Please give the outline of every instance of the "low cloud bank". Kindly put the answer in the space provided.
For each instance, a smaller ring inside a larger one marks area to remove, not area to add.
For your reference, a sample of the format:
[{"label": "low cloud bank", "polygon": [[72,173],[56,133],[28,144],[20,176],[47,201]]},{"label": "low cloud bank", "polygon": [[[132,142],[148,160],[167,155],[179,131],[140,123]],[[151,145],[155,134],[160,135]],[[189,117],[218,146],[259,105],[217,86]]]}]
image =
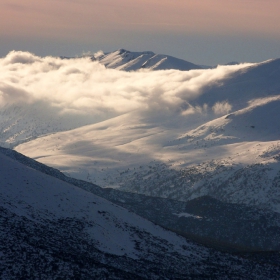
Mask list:
[{"label": "low cloud bank", "polygon": [[[219,83],[229,75],[238,70],[253,64],[246,64],[227,66],[219,66],[214,69],[209,69],[185,71],[170,70],[160,71],[149,71],[127,72],[111,69],[107,69],[102,65],[87,58],[64,59],[55,57],[39,57],[27,52],[12,51],[5,57],[0,59],[0,107],[17,105],[24,106],[30,106],[39,102],[45,104],[47,108],[53,108],[52,114],[67,115],[78,118],[90,117],[92,122],[104,120],[114,116],[128,112],[135,111],[146,116],[153,115],[157,112],[169,114],[175,112],[185,116],[193,113],[202,113],[208,110],[207,103],[201,108],[190,105],[197,97],[203,93],[203,89],[213,84]],[[216,115],[230,112],[231,105],[225,102],[215,104],[212,109]],[[41,112],[47,115],[48,112]]]}]

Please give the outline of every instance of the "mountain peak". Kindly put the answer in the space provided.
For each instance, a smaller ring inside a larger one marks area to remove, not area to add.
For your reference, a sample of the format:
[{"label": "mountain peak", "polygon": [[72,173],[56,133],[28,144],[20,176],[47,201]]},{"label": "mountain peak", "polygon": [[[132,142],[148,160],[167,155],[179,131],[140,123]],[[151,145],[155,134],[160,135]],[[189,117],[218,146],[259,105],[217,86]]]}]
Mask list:
[{"label": "mountain peak", "polygon": [[94,60],[97,60],[107,68],[129,71],[136,71],[141,69],[160,70],[174,69],[179,70],[186,71],[194,69],[201,69],[201,67],[190,62],[167,55],[157,54],[151,51],[133,52],[122,48],[115,51],[108,53],[103,53],[100,55],[101,52],[98,52],[99,55],[94,55]]}]

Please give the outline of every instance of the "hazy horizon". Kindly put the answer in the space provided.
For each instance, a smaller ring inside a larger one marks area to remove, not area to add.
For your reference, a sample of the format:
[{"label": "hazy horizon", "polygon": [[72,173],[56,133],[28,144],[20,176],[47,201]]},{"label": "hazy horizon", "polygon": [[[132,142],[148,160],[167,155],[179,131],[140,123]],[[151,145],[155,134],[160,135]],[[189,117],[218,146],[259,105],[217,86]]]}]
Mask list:
[{"label": "hazy horizon", "polygon": [[160,1],[156,0],[148,1],[130,1],[126,0],[112,1],[108,0],[102,1],[80,1],[72,0],[48,1],[44,0],[39,2],[32,0],[25,3],[18,0],[3,0],[0,4],[0,30],[1,42],[0,57],[4,57],[12,50],[28,51],[40,56],[75,56],[87,51],[94,52],[101,50],[109,52],[122,48],[134,51],[152,51],[156,53],[171,55],[198,64],[215,65],[232,61],[247,62],[257,62],[280,57],[280,34],[277,27],[280,23],[278,12],[280,8],[280,2],[274,0],[262,1],[242,1],[226,2],[219,0],[204,0],[196,3],[192,1]]}]

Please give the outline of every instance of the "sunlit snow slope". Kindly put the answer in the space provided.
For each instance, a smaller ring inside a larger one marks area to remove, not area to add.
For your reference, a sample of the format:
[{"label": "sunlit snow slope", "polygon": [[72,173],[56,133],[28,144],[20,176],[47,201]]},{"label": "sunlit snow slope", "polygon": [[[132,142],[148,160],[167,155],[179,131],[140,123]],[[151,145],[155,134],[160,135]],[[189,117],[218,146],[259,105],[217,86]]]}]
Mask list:
[{"label": "sunlit snow slope", "polygon": [[[146,99],[148,108],[142,107],[107,120],[66,132],[57,133],[17,146],[16,150],[41,162],[57,168],[71,176],[93,182],[101,186],[119,188],[123,190],[176,199],[186,200],[205,195],[210,195],[223,201],[241,203],[263,207],[280,212],[280,136],[279,132],[280,106],[280,60],[271,60],[263,63],[248,65],[223,66],[213,69],[187,71],[179,74],[175,72],[156,72],[161,75],[169,74],[169,81],[162,84],[170,86],[163,93],[167,95],[164,100],[147,92],[151,98]],[[178,84],[171,81],[175,76],[182,81]],[[174,86],[171,90],[170,82]]]}]

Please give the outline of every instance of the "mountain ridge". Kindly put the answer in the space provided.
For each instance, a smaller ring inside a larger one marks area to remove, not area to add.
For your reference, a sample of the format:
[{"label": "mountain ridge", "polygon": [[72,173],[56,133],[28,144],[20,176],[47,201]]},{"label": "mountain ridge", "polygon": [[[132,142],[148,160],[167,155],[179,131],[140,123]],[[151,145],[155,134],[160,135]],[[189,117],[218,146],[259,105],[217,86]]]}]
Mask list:
[{"label": "mountain ridge", "polygon": [[124,49],[120,49],[109,53],[100,52],[90,58],[94,61],[97,61],[102,64],[107,68],[111,68],[119,70],[130,71],[134,71],[142,69],[153,70],[159,70],[174,69],[184,71],[195,69],[201,69],[202,67],[187,61],[170,56],[166,55],[156,54],[150,51],[138,52],[132,52]]},{"label": "mountain ridge", "polygon": [[193,243],[161,228],[125,209],[97,196],[26,166],[0,152],[0,161],[1,183],[0,226],[1,230],[0,247],[1,256],[6,256],[0,260],[0,274],[3,279],[36,278],[48,279],[71,278],[87,279],[93,277],[97,279],[131,279],[132,275],[135,279],[173,279],[193,277],[206,277],[216,279],[237,275],[241,279],[247,279],[253,275],[275,279],[279,272],[279,267],[268,264],[263,265],[253,261],[212,250]]},{"label": "mountain ridge", "polygon": [[[278,237],[278,227],[280,227],[280,218],[279,214],[256,207],[245,206],[240,204],[225,203],[209,196],[204,196],[193,199],[186,202],[170,199],[148,196],[141,194],[121,191],[117,189],[102,188],[94,184],[68,177],[59,171],[51,167],[46,166],[12,150],[0,148],[0,152],[11,158],[20,162],[27,166],[71,184],[104,198],[133,212],[161,226],[197,242],[223,251],[236,252],[245,251],[249,252],[278,250],[280,245]],[[219,228],[222,223],[223,227]]]}]

